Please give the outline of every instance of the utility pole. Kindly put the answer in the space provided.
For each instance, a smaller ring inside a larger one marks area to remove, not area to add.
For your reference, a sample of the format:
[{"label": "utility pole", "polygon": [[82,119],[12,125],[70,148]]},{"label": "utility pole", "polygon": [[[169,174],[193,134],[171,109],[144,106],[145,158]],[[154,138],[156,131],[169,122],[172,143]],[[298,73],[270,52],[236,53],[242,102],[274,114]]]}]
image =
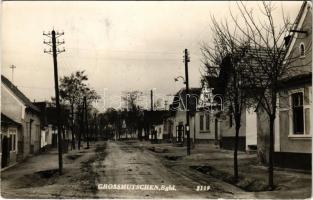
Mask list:
[{"label": "utility pole", "polygon": [[187,137],[187,155],[190,155],[190,129],[189,114],[190,116],[189,109],[189,86],[188,69],[188,62],[190,62],[189,54],[187,49],[184,50],[184,55],[185,71],[185,75],[186,93],[186,124],[185,128]]},{"label": "utility pole", "polygon": [[155,110],[154,109],[154,107],[153,102],[154,104],[153,99],[153,90],[150,91],[151,107],[151,111]]},{"label": "utility pole", "polygon": [[[149,125],[148,129],[149,127],[148,132],[150,132],[152,135],[151,139],[152,138],[154,137],[153,133],[154,134],[152,127],[152,122],[153,116],[152,118],[153,114],[152,112],[151,112],[149,116],[150,116],[149,119]],[[152,111],[154,110],[153,94],[153,90],[150,91],[151,110]]]},{"label": "utility pole", "polygon": [[55,39],[65,34],[63,33],[65,32],[59,33],[60,32],[55,32],[55,30],[50,31],[52,32],[45,33],[44,31],[43,35],[49,37],[49,41],[44,41],[43,43],[52,47],[52,49],[46,50],[44,48],[44,53],[47,53],[53,56],[54,72],[55,89],[56,103],[57,117],[58,137],[58,148],[59,168],[59,173],[61,176],[63,168],[62,151],[63,139],[62,141],[60,118],[61,118],[59,98],[58,76],[57,58],[57,54],[59,54],[66,51],[65,50],[65,49],[60,50],[60,49],[56,47],[58,46],[65,43],[64,40],[61,42]]},{"label": "utility pole", "polygon": [[85,118],[84,116],[85,120],[84,122],[86,125],[86,131],[85,129],[86,133],[87,145],[87,149],[89,149],[89,134],[88,121],[87,112],[88,114],[87,109],[88,109],[87,106],[87,99],[85,95],[84,97],[84,112]]},{"label": "utility pole", "polygon": [[12,70],[12,74],[11,81],[14,85],[14,69],[17,67],[15,65],[11,65],[10,67]]}]

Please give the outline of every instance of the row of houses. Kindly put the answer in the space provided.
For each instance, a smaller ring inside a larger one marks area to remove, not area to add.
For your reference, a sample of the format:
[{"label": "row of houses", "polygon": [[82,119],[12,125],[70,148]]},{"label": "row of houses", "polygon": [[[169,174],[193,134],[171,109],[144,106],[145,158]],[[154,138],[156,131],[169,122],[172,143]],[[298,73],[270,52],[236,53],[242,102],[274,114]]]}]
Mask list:
[{"label": "row of houses", "polygon": [[[287,57],[298,58],[288,68],[297,68],[281,80],[281,86],[277,100],[279,103],[275,122],[274,145],[274,161],[276,166],[305,169],[311,169],[311,155],[312,135],[310,125],[311,123],[310,116],[312,104],[312,69],[311,65],[312,57],[311,47],[312,41],[312,6],[310,2],[304,2],[297,17],[295,22],[294,31],[285,38],[286,45]],[[192,143],[214,143],[224,149],[233,149],[235,137],[235,123],[234,118],[223,102],[223,90],[225,79],[218,77],[205,77],[204,83],[198,88],[191,88],[189,93],[190,129],[190,135]],[[257,152],[259,160],[264,164],[268,162],[269,136],[269,125],[267,116],[260,106],[253,108],[244,108],[242,112],[241,121],[241,127],[239,137],[239,150],[250,152]],[[182,89],[176,93],[167,115],[164,115],[163,120],[154,122],[155,133],[155,137],[149,136],[160,141],[168,141],[179,144],[184,144],[186,141],[185,127],[186,121],[186,90]]]},{"label": "row of houses", "polygon": [[[49,147],[57,145],[56,112],[55,105],[50,102],[32,102],[9,80],[5,76],[1,75],[1,146],[0,150],[1,162],[1,168],[5,168],[18,162]],[[65,136],[69,135],[67,130],[65,127]]]}]

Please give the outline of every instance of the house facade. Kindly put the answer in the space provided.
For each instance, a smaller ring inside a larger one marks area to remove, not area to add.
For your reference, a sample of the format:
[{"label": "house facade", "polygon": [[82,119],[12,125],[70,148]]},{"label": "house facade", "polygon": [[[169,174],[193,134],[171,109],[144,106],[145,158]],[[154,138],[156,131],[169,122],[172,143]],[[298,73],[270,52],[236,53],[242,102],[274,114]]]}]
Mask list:
[{"label": "house facade", "polygon": [[[156,140],[161,141],[164,139],[164,125],[163,123],[159,123],[159,124],[154,125],[154,129],[156,136],[155,134]],[[153,136],[150,137],[153,138]]]},{"label": "house facade", "polygon": [[21,131],[21,123],[16,122],[8,117],[2,113],[1,114],[1,146],[0,150],[1,160],[1,168],[4,168],[13,164],[17,162],[17,137]]},{"label": "house facade", "polygon": [[163,120],[163,139],[168,142],[172,142],[174,133],[174,117],[170,114],[168,114]]},{"label": "house facade", "polygon": [[[183,88],[176,93],[174,97],[173,102],[170,107],[170,109],[173,113],[173,128],[172,126],[173,137],[172,142],[175,143],[182,145],[187,142],[186,141],[187,136],[186,134],[185,127],[187,119],[186,116],[187,105],[186,101],[187,97],[186,94],[186,90]],[[199,88],[191,88],[189,91],[190,95],[189,102],[190,113],[189,117],[190,135],[192,142],[194,142],[195,128],[194,120],[196,108],[200,93],[201,89]]]},{"label": "house facade", "polygon": [[197,111],[194,118],[196,136],[194,137],[196,142],[208,142],[218,144],[221,138],[221,120],[219,114],[223,109],[223,98],[218,89],[217,84],[217,77],[205,77],[206,81],[203,84],[200,95],[197,107]]},{"label": "house facade", "polygon": [[45,101],[43,102],[34,102],[33,104],[40,109],[41,113],[40,115],[41,123],[41,143],[40,147],[43,148],[48,148],[52,146],[56,146],[56,144],[54,144],[56,140],[55,138],[57,137],[57,130],[56,123],[53,119],[53,110],[50,108],[55,108],[55,107],[51,102],[47,102]]},{"label": "house facade", "polygon": [[[257,148],[257,114],[253,108],[243,108],[243,110],[241,114],[241,125],[239,133],[238,149],[242,151],[255,151]],[[233,150],[234,148],[235,136],[235,122],[233,114],[231,112],[230,113],[228,108],[225,108],[223,115],[221,115],[220,120],[220,138],[221,136],[220,144],[221,148],[226,149]]]},{"label": "house facade", "polygon": [[[287,46],[286,63],[288,66],[288,74],[280,82],[280,90],[277,99],[279,105],[277,111],[275,122],[274,141],[274,165],[282,167],[305,169],[311,169],[312,143],[311,121],[312,95],[312,10],[312,6],[311,2],[304,2],[296,19],[295,25],[292,29],[291,35],[287,38]],[[268,152],[265,150],[269,148],[266,141],[268,126],[265,122],[267,119],[265,114],[261,112],[258,115],[258,148],[261,161],[266,163],[268,159]]]},{"label": "house facade", "polygon": [[[1,79],[1,113],[8,118],[19,125],[19,128],[15,127],[14,131],[12,132],[13,129],[9,127],[8,128],[9,135],[16,135],[16,138],[12,140],[14,144],[10,146],[16,146],[15,152],[16,156],[16,162],[25,158],[29,155],[39,152],[40,148],[41,141],[40,116],[40,110],[35,106],[31,102],[24,94],[5,77],[2,74]],[[5,131],[0,133],[5,135]],[[6,151],[3,148],[2,151]]]},{"label": "house facade", "polygon": [[[218,143],[220,133],[220,122],[215,116],[216,111],[212,112],[202,103],[207,100],[203,98],[207,88],[191,88],[189,94],[190,94],[189,101],[189,109],[190,113],[189,117],[190,137],[193,144],[200,143],[207,143],[211,142],[214,143]],[[173,136],[173,143],[185,143],[187,137],[185,127],[187,119],[186,116],[187,103],[186,102],[186,93],[185,89],[181,89],[175,96],[171,108],[174,112],[172,119],[173,124],[172,128]]]},{"label": "house facade", "polygon": [[[172,121],[170,117],[171,117],[171,112],[167,110],[145,110],[143,113],[143,124],[141,128],[142,132],[143,130],[143,135],[146,140],[156,140],[159,142],[166,142],[171,141],[172,137],[171,123]],[[157,133],[159,134],[155,135],[155,131],[159,132]]]},{"label": "house facade", "polygon": [[[217,144],[223,149],[233,150],[235,142],[235,120],[225,96],[225,89],[231,76],[230,64],[226,61],[227,57],[222,64],[219,72],[217,75],[209,77],[209,76],[204,77],[203,81],[203,85],[198,107],[200,111],[196,113],[200,116],[196,120],[200,126],[196,130],[200,130],[199,135],[200,135],[204,128],[209,132],[208,139],[215,142]],[[241,116],[241,127],[239,133],[238,149],[242,151],[247,151],[256,150],[257,142],[257,121],[256,112],[251,108],[243,108]]]}]

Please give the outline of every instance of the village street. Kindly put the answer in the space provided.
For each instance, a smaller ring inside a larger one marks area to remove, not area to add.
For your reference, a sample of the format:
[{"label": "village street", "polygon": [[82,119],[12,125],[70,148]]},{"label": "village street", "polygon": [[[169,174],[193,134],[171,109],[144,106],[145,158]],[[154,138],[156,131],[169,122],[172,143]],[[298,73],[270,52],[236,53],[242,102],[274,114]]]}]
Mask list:
[{"label": "village street", "polygon": [[[216,177],[214,173],[210,174],[204,174],[194,168],[196,166],[203,166],[209,164],[222,170],[231,169],[232,156],[230,151],[217,150],[214,145],[198,145],[191,156],[185,157],[185,147],[175,147],[170,144],[152,144],[133,140],[131,141],[104,141],[92,143],[90,149],[73,150],[64,155],[64,174],[60,177],[57,172],[57,152],[53,150],[30,158],[23,163],[14,166],[2,173],[1,178],[2,197],[9,198],[279,198],[287,198],[292,192],[294,197],[301,198],[309,197],[311,174],[283,171],[277,172],[277,181],[280,181],[279,189],[274,192],[247,192]],[[98,189],[98,184],[127,184],[142,185],[175,186],[175,190],[171,191],[126,190],[106,189]],[[259,176],[265,176],[266,170],[259,168],[251,168],[255,155],[249,155],[241,152],[239,159],[241,170],[249,173],[253,170],[257,171]],[[210,186],[209,191],[196,191],[196,186]]]},{"label": "village street", "polygon": [[170,3],[165,1],[126,1],[122,3],[113,1],[77,1],[25,2],[5,0],[1,5],[3,31],[1,35],[1,117],[0,145],[1,173],[1,197],[25,199],[144,199],[304,199],[312,197],[312,1],[289,1],[276,3],[271,1],[254,2],[210,1],[175,1]]}]

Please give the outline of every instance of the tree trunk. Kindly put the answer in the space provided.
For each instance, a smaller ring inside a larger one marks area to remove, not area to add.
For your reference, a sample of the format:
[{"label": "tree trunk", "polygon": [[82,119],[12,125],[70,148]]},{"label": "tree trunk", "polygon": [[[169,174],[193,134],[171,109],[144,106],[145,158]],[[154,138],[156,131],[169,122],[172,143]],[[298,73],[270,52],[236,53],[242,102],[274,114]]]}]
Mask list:
[{"label": "tree trunk", "polygon": [[89,127],[87,119],[86,120],[86,135],[87,145],[88,150],[89,148]]},{"label": "tree trunk", "polygon": [[235,132],[235,136],[234,153],[234,181],[237,182],[238,182],[239,177],[238,174],[238,151],[239,135],[240,125],[237,121],[236,123]]},{"label": "tree trunk", "polygon": [[275,117],[271,116],[270,115],[269,124],[270,122],[270,127],[269,144],[270,144],[269,151],[269,157],[268,174],[268,182],[269,190],[273,190],[274,189],[273,172],[273,163],[274,145],[274,123]]},{"label": "tree trunk", "polygon": [[86,98],[85,98],[84,102],[85,100],[84,105],[85,105],[84,110],[85,118],[84,116],[85,121],[84,122],[85,126],[85,130],[84,130],[86,135],[84,136],[86,136],[87,144],[87,149],[89,149],[89,123],[88,125],[89,121],[88,118],[87,114],[88,116],[88,112],[87,108],[88,109],[87,105]]},{"label": "tree trunk", "polygon": [[76,127],[77,132],[78,144],[77,143],[78,150],[80,150],[81,140],[81,128],[80,130],[81,126],[82,125],[80,125]]},{"label": "tree trunk", "polygon": [[82,134],[84,131],[83,116],[83,112],[79,113],[80,115],[80,127],[78,141],[78,148],[79,150],[81,146],[81,142]]},{"label": "tree trunk", "polygon": [[119,141],[121,139],[120,135],[121,133],[121,129],[118,128],[118,125],[116,131],[117,129],[118,139]]},{"label": "tree trunk", "polygon": [[72,103],[71,107],[72,119],[72,125],[71,123],[72,127],[71,125],[72,137],[72,149],[75,149],[75,139],[74,135],[75,137],[74,130],[74,106]]}]

